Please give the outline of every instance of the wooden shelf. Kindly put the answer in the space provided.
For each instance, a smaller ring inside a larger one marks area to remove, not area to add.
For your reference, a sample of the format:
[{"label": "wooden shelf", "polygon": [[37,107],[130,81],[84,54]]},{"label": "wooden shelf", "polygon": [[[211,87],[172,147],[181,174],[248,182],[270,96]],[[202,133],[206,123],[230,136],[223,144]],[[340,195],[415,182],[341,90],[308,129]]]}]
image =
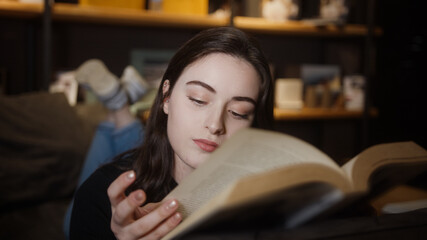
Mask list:
[{"label": "wooden shelf", "polygon": [[[230,24],[230,19],[227,17],[220,18],[209,16],[203,16],[163,13],[143,10],[92,6],[82,6],[77,4],[55,3],[52,9],[52,18],[55,20],[60,20],[78,22],[86,22],[110,24],[133,25],[163,27],[194,28],[204,28],[226,26]],[[242,17],[238,16],[233,19],[235,27],[246,31],[270,34],[317,36],[365,36],[368,32],[366,26],[362,25],[348,24],[341,27],[332,25],[320,27],[307,24],[300,21],[275,22],[260,18]],[[24,18],[29,17],[37,17],[43,14],[43,4],[26,4],[13,1],[0,1],[0,15],[18,17]],[[379,28],[375,28],[375,35],[381,35],[383,31]]]},{"label": "wooden shelf", "polygon": [[[315,120],[346,119],[351,119],[362,118],[363,114],[363,111],[350,111],[343,109],[339,109],[329,108],[331,109],[323,108],[305,108],[298,110],[287,109],[283,109],[275,108],[274,111],[274,119],[279,121],[288,120]],[[377,109],[373,108],[375,109],[371,109],[370,114],[371,117],[377,117],[378,113]]]},{"label": "wooden shelf", "polygon": [[[309,120],[322,120],[345,119],[355,119],[363,117],[363,111],[350,111],[343,109],[336,109],[330,108],[332,109],[320,108],[305,108],[298,110],[284,109],[274,108],[274,120],[279,121]],[[141,120],[145,123],[149,116],[149,110],[145,110],[141,115]],[[373,108],[370,112],[370,117],[377,117],[378,113],[377,109]]]},{"label": "wooden shelf", "polygon": [[41,16],[41,15],[43,11],[43,6],[40,4],[29,4],[21,3],[13,1],[0,1],[0,16],[9,16],[23,18],[32,18],[36,17]]},{"label": "wooden shelf", "polygon": [[229,25],[229,18],[220,18],[209,16],[190,15],[180,14],[173,14],[142,10],[132,9],[102,7],[82,6],[75,4],[64,4],[56,3],[53,8],[53,18],[59,20],[73,21],[90,22],[115,24],[132,25],[152,26],[159,27],[171,27],[194,28],[204,28],[224,26]]},{"label": "wooden shelf", "polygon": [[[206,16],[165,13],[134,9],[116,8],[107,7],[83,6],[77,4],[55,3],[52,9],[52,18],[55,20],[60,20],[76,22],[87,22],[109,24],[132,25],[136,25],[160,27],[198,28],[204,28],[224,26],[228,26],[230,21],[228,17],[219,18],[206,15]],[[43,5],[39,4],[25,4],[17,2],[0,2],[0,15],[4,16],[23,17],[36,17],[43,15]]]},{"label": "wooden shelf", "polygon": [[[296,21],[278,22],[268,20],[263,18],[257,18],[236,16],[233,20],[236,27],[240,29],[254,32],[272,34],[302,35],[315,36],[363,36],[367,35],[368,31],[367,27],[363,25],[349,24],[342,26],[329,25],[320,27],[308,24],[300,21]],[[379,28],[375,28],[375,35],[381,35],[383,31]]]}]

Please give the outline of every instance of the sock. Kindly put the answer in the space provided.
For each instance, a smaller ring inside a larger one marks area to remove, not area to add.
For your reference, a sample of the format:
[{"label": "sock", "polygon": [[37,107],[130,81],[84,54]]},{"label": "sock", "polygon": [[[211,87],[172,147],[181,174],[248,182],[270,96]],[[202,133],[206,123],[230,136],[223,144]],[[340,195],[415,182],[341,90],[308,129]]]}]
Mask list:
[{"label": "sock", "polygon": [[143,96],[147,93],[149,88],[150,88],[148,83],[146,81],[138,72],[134,67],[129,65],[125,69],[121,78],[122,85],[128,95],[130,104],[132,104],[136,102]]},{"label": "sock", "polygon": [[78,82],[84,86],[90,89],[104,105],[106,107],[111,110],[116,110],[122,108],[126,104],[127,100],[126,93],[122,87],[117,77],[109,71],[102,61],[96,59],[92,59],[85,62],[76,70],[75,77]]}]

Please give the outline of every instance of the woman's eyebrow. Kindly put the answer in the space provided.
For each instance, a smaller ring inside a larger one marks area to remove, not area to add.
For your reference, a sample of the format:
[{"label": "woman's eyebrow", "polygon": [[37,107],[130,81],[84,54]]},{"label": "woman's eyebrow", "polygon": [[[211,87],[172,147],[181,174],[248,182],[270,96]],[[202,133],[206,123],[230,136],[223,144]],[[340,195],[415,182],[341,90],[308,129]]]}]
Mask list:
[{"label": "woman's eyebrow", "polygon": [[195,80],[191,81],[190,81],[185,84],[188,85],[197,85],[201,86],[205,88],[209,91],[213,93],[216,93],[215,89],[213,88],[209,85],[203,82]]},{"label": "woman's eyebrow", "polygon": [[[213,93],[216,93],[216,91],[214,88],[207,84],[201,81],[195,80],[185,83],[187,84],[185,85],[197,85],[205,88],[209,91]],[[256,101],[253,99],[249,97],[240,96],[236,96],[232,98],[232,99],[236,101],[243,101],[251,103],[256,106]]]},{"label": "woman's eyebrow", "polygon": [[236,101],[245,101],[251,103],[256,106],[256,101],[253,99],[249,97],[237,96],[232,98],[232,99]]}]

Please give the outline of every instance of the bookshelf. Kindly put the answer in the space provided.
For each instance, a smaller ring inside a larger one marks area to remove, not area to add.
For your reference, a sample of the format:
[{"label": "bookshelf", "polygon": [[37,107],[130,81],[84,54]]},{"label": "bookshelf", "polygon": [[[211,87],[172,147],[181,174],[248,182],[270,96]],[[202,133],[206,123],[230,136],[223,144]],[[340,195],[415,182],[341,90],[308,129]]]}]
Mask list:
[{"label": "bookshelf", "polygon": [[58,20],[88,22],[115,24],[130,25],[142,26],[165,27],[196,28],[204,28],[225,26],[229,24],[229,18],[224,17],[222,18],[207,16],[194,16],[178,14],[163,13],[145,10],[123,9],[103,7],[81,6],[74,4],[58,4],[53,5],[53,19]]},{"label": "bookshelf", "polygon": [[[225,26],[229,25],[230,21],[228,17],[223,17],[199,16],[165,13],[143,10],[105,7],[91,6],[81,6],[77,4],[55,3],[52,8],[52,17],[53,21],[63,21],[106,24],[134,26],[170,27],[189,28],[204,28]],[[43,13],[43,5],[39,4],[28,4],[11,1],[4,2],[0,1],[0,14],[4,16],[19,17],[41,17]]]},{"label": "bookshelf", "polygon": [[[52,17],[54,21],[61,20],[59,21],[81,22],[124,25],[133,26],[169,27],[188,28],[204,28],[225,26],[230,25],[230,19],[227,17],[217,17],[176,14],[157,12],[146,10],[112,8],[108,7],[88,6],[81,6],[77,4],[55,3],[52,8]],[[233,25],[238,28],[247,31],[266,34],[291,35],[314,36],[330,36],[343,37],[348,36],[362,37],[368,35],[368,28],[360,24],[349,24],[342,26],[337,26],[331,25],[319,27],[298,21],[276,22],[260,18],[236,16],[233,19]],[[43,5],[39,4],[35,4],[21,3],[13,1],[0,1],[0,15],[21,18],[28,18],[41,17],[43,13]],[[378,27],[374,29],[375,35],[382,35],[382,29]]]},{"label": "bookshelf", "polygon": [[[116,25],[183,28],[187,28],[202,29],[212,27],[217,27],[230,25],[230,19],[227,17],[217,18],[219,17],[187,15],[166,13],[144,10],[91,6],[82,6],[77,4],[59,3],[55,3],[52,7],[52,17],[53,21],[62,21],[82,23],[92,23]],[[348,24],[340,27],[331,25],[319,27],[298,21],[277,22],[271,21],[261,18],[235,16],[232,21],[234,26],[245,31],[262,34],[273,35],[282,35],[316,37],[364,37],[368,35],[368,27],[360,24]],[[331,109],[313,108],[305,108],[297,111],[293,110],[275,109],[274,113],[277,120],[298,120],[321,119],[354,118],[361,118],[364,112]],[[43,15],[43,4],[38,4],[22,3],[15,1],[0,1],[0,16],[19,18],[37,18]],[[376,26],[373,31],[374,35],[378,36],[382,35],[382,29]],[[369,113],[370,116],[377,116],[378,112],[372,109]]]},{"label": "bookshelf", "polygon": [[[366,75],[368,83],[372,77],[369,69],[374,59],[371,53],[375,51],[373,39],[383,34],[382,29],[371,24],[347,24],[343,26],[328,25],[320,27],[297,21],[275,22],[259,18],[235,16],[231,19],[227,17],[217,18],[209,16],[194,16],[165,13],[143,10],[88,6],[82,6],[77,4],[55,3],[51,7],[52,41],[53,65],[64,67],[76,67],[82,60],[95,56],[106,60],[117,73],[122,70],[121,64],[128,61],[126,54],[132,48],[174,48],[190,36],[202,29],[231,25],[256,36],[260,39],[264,49],[272,55],[272,62],[284,60],[298,64],[309,62],[341,63],[349,59],[351,64],[355,63],[355,67],[362,74]],[[348,111],[341,109],[304,108],[297,111],[293,110],[275,109],[274,115],[285,131],[294,131],[295,135],[300,136],[304,139],[313,139],[314,144],[322,148],[334,144],[336,139],[340,138],[360,140],[358,135],[367,135],[367,130],[360,130],[362,123],[378,116],[379,112],[368,104],[365,111]],[[41,19],[46,16],[43,4],[26,4],[15,1],[0,1],[0,20],[20,23],[23,29],[28,28],[26,35],[33,40],[42,39],[39,34]],[[30,55],[38,57],[39,52],[38,43],[30,40],[23,40],[23,44],[28,44]],[[344,130],[350,132],[345,136],[332,137],[331,132],[344,132],[334,129],[338,120]],[[340,58],[337,53],[348,47],[354,56]],[[40,65],[34,60],[28,62],[35,76]],[[95,36],[89,35],[94,31],[100,32]],[[353,151],[353,147],[348,147],[346,152]],[[148,41],[146,36],[151,36]]]},{"label": "bookshelf", "polygon": [[[267,20],[263,18],[257,18],[249,17],[237,16],[233,18],[234,26],[243,30],[253,32],[265,34],[290,35],[319,36],[335,36],[348,37],[353,36],[358,37],[362,37],[367,35],[368,31],[367,27],[363,25],[357,24],[349,24],[342,26],[329,25],[320,27],[299,21],[276,22]],[[382,30],[378,26],[375,30],[375,35],[382,35]]]}]

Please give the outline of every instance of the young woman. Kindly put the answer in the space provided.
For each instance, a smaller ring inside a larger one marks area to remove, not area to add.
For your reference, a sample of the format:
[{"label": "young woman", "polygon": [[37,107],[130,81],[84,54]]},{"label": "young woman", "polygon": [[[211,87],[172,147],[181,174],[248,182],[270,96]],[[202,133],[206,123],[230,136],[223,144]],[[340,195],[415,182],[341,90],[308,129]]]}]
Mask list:
[{"label": "young woman", "polygon": [[224,141],[241,128],[248,127],[269,128],[272,123],[272,95],[273,85],[267,61],[255,40],[239,30],[227,27],[209,29],[201,32],[182,46],[171,60],[162,80],[157,96],[152,107],[145,131],[144,143],[138,148],[125,153],[118,157],[116,161],[97,170],[79,189],[76,195],[72,214],[70,235],[71,239],[145,239],[160,238],[173,229],[181,220],[181,215],[177,212],[178,202],[173,199],[164,202],[160,202],[176,185],[209,157]]}]

